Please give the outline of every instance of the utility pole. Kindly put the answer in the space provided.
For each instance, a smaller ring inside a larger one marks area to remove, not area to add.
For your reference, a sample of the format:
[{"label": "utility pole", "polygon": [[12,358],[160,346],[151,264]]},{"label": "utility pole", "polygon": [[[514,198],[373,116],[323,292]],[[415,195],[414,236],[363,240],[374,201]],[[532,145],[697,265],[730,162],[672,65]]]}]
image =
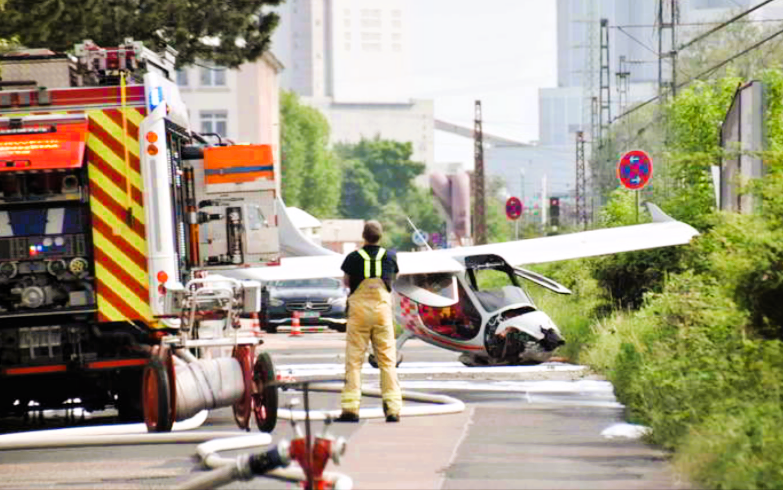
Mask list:
[{"label": "utility pole", "polygon": [[609,127],[611,119],[611,101],[609,55],[610,57],[609,44],[609,34],[608,19],[602,18],[600,22],[600,61],[599,84],[599,118],[600,122],[599,133],[599,146],[603,146],[605,138],[608,137]]},{"label": "utility pole", "polygon": [[[676,60],[677,56],[676,35],[676,27],[679,11],[678,0],[658,0],[658,12],[657,16],[658,32],[658,72],[659,102],[663,102],[664,96],[668,91],[672,96],[676,95]],[[664,58],[669,58],[671,67],[669,80],[665,81],[663,75],[663,64]],[[670,29],[670,45],[667,50],[664,46],[665,29]],[[665,3],[668,3],[668,8],[665,8]]]},{"label": "utility pole", "polygon": [[481,101],[476,99],[475,104],[474,147],[474,159],[475,163],[474,176],[474,208],[475,226],[474,230],[475,240],[474,244],[483,244],[487,243],[486,228],[485,199],[484,168],[483,143],[482,118]]},{"label": "utility pole", "polygon": [[[627,108],[629,97],[629,83],[631,73],[627,66],[626,57],[622,54],[619,58],[618,69],[616,73],[617,81],[618,109],[618,113],[623,114]],[[627,129],[628,127],[627,118],[621,125],[624,129],[623,134],[623,139],[627,140],[629,137]]]},{"label": "utility pole", "polygon": [[576,221],[577,227],[582,226],[586,229],[587,225],[586,191],[585,144],[584,135],[583,131],[576,131],[576,186],[575,201],[576,207]]}]

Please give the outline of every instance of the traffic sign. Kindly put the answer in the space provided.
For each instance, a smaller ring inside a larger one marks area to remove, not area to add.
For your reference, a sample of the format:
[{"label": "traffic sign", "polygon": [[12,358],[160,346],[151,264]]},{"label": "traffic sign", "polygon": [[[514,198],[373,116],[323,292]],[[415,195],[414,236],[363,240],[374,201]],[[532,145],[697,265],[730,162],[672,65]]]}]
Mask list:
[{"label": "traffic sign", "polygon": [[522,213],[523,207],[521,201],[516,197],[510,197],[506,202],[506,214],[509,220],[515,220],[519,219]]},{"label": "traffic sign", "polygon": [[626,188],[633,190],[637,190],[642,188],[651,180],[653,169],[653,163],[651,158],[646,152],[639,150],[634,150],[626,153],[622,156],[617,165],[617,177]]},{"label": "traffic sign", "polygon": [[427,242],[428,238],[429,238],[427,233],[420,230],[418,230],[413,233],[412,238],[413,243],[418,246],[424,246]]}]

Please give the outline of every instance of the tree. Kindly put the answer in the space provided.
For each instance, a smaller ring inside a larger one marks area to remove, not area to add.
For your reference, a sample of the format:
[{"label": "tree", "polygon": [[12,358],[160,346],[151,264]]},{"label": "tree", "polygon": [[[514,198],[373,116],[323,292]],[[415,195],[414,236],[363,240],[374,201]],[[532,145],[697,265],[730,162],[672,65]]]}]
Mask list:
[{"label": "tree", "polygon": [[366,166],[379,186],[378,201],[384,203],[403,197],[412,186],[415,178],[423,173],[425,168],[424,164],[411,161],[412,151],[412,144],[408,142],[400,142],[389,140],[383,140],[377,135],[374,139],[368,139],[362,138],[360,142],[355,144],[342,144],[336,145],[336,151],[343,160],[358,160]]},{"label": "tree", "polygon": [[378,200],[379,186],[369,169],[361,162],[357,160],[344,161],[343,180],[339,209],[341,217],[352,219],[358,219],[377,214],[379,207]]},{"label": "tree", "polygon": [[281,126],[282,174],[281,179],[283,196],[287,205],[299,207],[318,217],[329,217],[337,215],[337,207],[340,201],[341,181],[341,169],[337,159],[328,146],[330,128],[326,119],[317,109],[301,104],[293,92],[281,91]]},{"label": "tree", "polygon": [[[22,45],[32,48],[40,47],[65,52],[84,39],[90,39],[102,46],[116,46],[129,37],[146,43],[149,48],[169,43],[179,52],[178,65],[192,64],[198,58],[234,68],[246,61],[255,60],[268,49],[271,34],[280,19],[274,12],[262,12],[263,7],[279,5],[283,0],[249,0],[226,2],[217,2],[210,0],[0,0],[5,6],[0,24],[0,38],[17,38]],[[217,43],[204,43],[205,39],[216,39]]]},{"label": "tree", "polygon": [[424,173],[425,165],[411,160],[412,143],[387,140],[376,137],[372,139],[363,138],[356,144],[343,143],[336,145],[336,151],[343,160],[343,183],[339,209],[342,217],[358,219],[379,219],[384,227],[384,246],[405,250],[416,248],[412,241],[413,230],[408,222],[408,218],[421,230],[430,234],[444,232],[445,222],[435,208],[434,199],[429,190],[417,187],[413,181]]}]

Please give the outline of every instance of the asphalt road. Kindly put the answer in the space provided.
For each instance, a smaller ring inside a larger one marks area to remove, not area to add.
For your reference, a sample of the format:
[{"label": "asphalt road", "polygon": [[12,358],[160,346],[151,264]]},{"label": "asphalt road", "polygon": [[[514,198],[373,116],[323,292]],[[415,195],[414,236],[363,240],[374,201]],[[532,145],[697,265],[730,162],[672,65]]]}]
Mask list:
[{"label": "asphalt road", "polygon": [[[647,489],[686,488],[688,484],[678,481],[668,466],[666,454],[636,439],[601,435],[622,422],[622,408],[613,397],[611,385],[590,375],[578,366],[556,364],[534,367],[468,369],[457,363],[457,355],[413,340],[404,346],[405,361],[399,370],[404,389],[451,395],[465,402],[467,411],[456,415],[403,418],[400,424],[387,424],[380,420],[364,421],[358,424],[332,424],[331,433],[348,438],[348,449],[341,466],[330,465],[328,469],[348,474],[359,489],[431,488],[458,489],[466,488]],[[169,488],[201,474],[191,444],[169,444],[165,445],[6,451],[0,453],[0,488]],[[270,352],[280,375],[296,377],[340,375],[343,361],[344,334],[329,332],[290,337],[286,334],[266,335],[264,347]],[[237,430],[230,409],[213,410],[202,430]],[[272,489],[295,488],[290,484],[264,478],[222,487],[236,489]],[[311,394],[311,406],[317,409],[339,409],[338,394]],[[75,423],[92,425],[115,422],[115,414],[108,411],[89,415]],[[24,429],[59,427],[72,424],[56,414],[48,414],[44,422]],[[275,440],[294,437],[290,423],[281,420],[273,434]],[[22,428],[20,420],[0,418],[0,431],[11,432]],[[292,398],[302,399],[301,392],[281,392],[281,407]],[[377,386],[377,370],[366,370],[365,383]],[[362,406],[377,406],[380,402],[368,398]],[[314,430],[320,432],[322,424],[314,423]]]}]

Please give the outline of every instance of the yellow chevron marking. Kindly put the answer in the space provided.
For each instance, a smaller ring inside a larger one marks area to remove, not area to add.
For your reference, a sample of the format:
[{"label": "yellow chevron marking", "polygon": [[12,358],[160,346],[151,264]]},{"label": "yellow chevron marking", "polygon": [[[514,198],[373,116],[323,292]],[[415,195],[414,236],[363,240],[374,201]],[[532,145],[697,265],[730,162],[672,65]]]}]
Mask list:
[{"label": "yellow chevron marking", "polygon": [[122,127],[116,123],[102,111],[91,111],[89,114],[90,118],[102,127],[121,145],[127,140],[128,151],[137,157],[139,156],[139,144],[138,140],[129,135],[124,141]]},{"label": "yellow chevron marking", "polygon": [[[133,124],[140,128],[140,125],[143,120],[145,116],[139,113],[139,111],[128,106],[125,110],[127,116],[129,120],[133,122]],[[141,131],[141,129],[138,130]]]},{"label": "yellow chevron marking", "polygon": [[133,261],[125,256],[125,254],[105,236],[97,230],[93,229],[93,237],[95,247],[101,250],[138,282],[142,285],[149,287],[149,278],[143,270]]},{"label": "yellow chevron marking", "polygon": [[[147,257],[146,243],[145,239],[141,237],[134,231],[130,229],[122,220],[96,200],[92,198],[91,203],[91,210],[96,214],[111,228],[118,234],[121,234],[124,240],[131,244],[136,250],[144,256]],[[110,237],[107,238],[111,241]]]},{"label": "yellow chevron marking", "polygon": [[[117,155],[98,138],[92,134],[90,134],[87,140],[87,146],[93,151],[102,157],[102,159],[121,175],[126,175],[126,168],[124,160]],[[131,184],[137,188],[143,190],[142,180],[140,175],[132,169],[128,169],[127,173],[130,178]]]},{"label": "yellow chevron marking", "polygon": [[[118,187],[115,182],[108,178],[107,176],[96,169],[90,169],[89,176],[92,185],[97,186],[111,197],[120,207],[125,208],[127,201],[125,191]],[[133,199],[131,203],[134,219],[144,224],[144,209]]]},{"label": "yellow chevron marking", "polygon": [[100,280],[108,287],[112,289],[114,293],[121,297],[129,307],[136,311],[140,318],[151,318],[151,309],[148,303],[140,300],[136,294],[128,288],[119,280],[99,263],[95,264],[96,277]]},{"label": "yellow chevron marking", "polygon": [[106,316],[110,321],[120,321],[129,320],[121,313],[116,309],[113,306],[109,301],[100,294],[98,294],[98,306],[99,312]]}]

